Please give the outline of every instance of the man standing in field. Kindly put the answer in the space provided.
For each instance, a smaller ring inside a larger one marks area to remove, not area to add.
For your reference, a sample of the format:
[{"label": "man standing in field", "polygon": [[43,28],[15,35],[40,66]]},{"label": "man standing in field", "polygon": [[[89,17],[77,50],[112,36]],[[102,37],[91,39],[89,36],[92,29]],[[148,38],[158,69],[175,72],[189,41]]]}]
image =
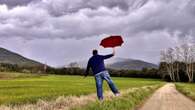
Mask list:
[{"label": "man standing in field", "polygon": [[112,57],[115,55],[115,50],[113,47],[113,53],[108,55],[99,55],[97,50],[93,50],[93,55],[89,60],[87,66],[85,77],[89,74],[89,70],[91,67],[94,77],[95,75],[96,86],[98,99],[101,101],[103,100],[103,91],[102,87],[103,83],[103,80],[106,80],[110,88],[115,95],[115,96],[119,96],[120,94],[118,90],[111,79],[111,78],[108,72],[105,68],[104,60]]}]

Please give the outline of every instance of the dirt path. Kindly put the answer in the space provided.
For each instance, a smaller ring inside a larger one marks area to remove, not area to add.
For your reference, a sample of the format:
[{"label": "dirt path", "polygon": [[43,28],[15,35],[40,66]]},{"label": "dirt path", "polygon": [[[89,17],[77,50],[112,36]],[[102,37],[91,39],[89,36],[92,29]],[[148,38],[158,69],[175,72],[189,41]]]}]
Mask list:
[{"label": "dirt path", "polygon": [[195,110],[195,102],[194,102],[177,91],[174,84],[169,83],[167,84],[166,85],[162,87],[153,94],[151,98],[147,99],[149,100],[138,110]]}]

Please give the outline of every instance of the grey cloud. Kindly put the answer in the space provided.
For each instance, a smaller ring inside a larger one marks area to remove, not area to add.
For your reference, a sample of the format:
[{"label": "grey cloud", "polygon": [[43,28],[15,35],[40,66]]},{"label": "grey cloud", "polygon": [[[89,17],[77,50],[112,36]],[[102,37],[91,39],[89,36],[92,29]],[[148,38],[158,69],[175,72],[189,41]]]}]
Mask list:
[{"label": "grey cloud", "polygon": [[[15,7],[4,12],[0,13],[0,37],[9,37],[16,36],[23,37],[27,39],[46,38],[74,38],[81,39],[87,37],[95,36],[105,34],[120,34],[128,36],[135,36],[140,33],[146,32],[149,33],[153,31],[162,31],[166,30],[169,34],[174,33],[178,31],[183,35],[188,34],[194,35],[195,29],[195,24],[193,11],[195,2],[192,0],[174,0],[170,1],[166,0],[165,1],[157,0],[117,0],[112,1],[108,0],[77,0],[73,1],[59,0],[49,0],[45,1],[42,1],[30,4],[26,6]],[[67,13],[60,14],[65,11],[69,12]],[[54,16],[51,12],[55,14],[59,16]],[[76,10],[71,12],[71,9],[75,9]],[[119,7],[125,7],[123,9]]]},{"label": "grey cloud", "polygon": [[[149,9],[145,7],[143,8],[150,10],[146,15],[140,19],[139,19],[134,22],[127,28],[126,33],[130,32],[130,34],[134,33],[145,32],[149,32],[149,33],[153,31],[166,30],[171,34],[176,32],[179,31],[181,36],[182,34],[183,36],[188,35],[195,35],[193,32],[195,31],[195,23],[194,19],[195,17],[191,12],[192,11],[195,4],[195,1],[191,0],[185,1],[186,0],[164,1],[156,0],[154,3],[150,2],[151,7],[155,7],[150,9]],[[149,5],[148,3],[146,6]],[[131,24],[131,23],[132,22],[128,23]]]},{"label": "grey cloud", "polygon": [[[8,7],[12,6],[13,7],[8,9],[5,5],[0,5],[0,46],[4,47],[19,53],[27,57],[43,62],[47,62],[51,65],[62,65],[71,61],[79,60],[83,58],[86,59],[91,55],[91,49],[98,48],[100,40],[104,37],[111,34],[121,34],[124,38],[125,43],[122,48],[118,49],[117,54],[121,57],[127,57],[142,59],[156,63],[159,61],[159,51],[163,48],[174,46],[185,36],[191,36],[191,38],[195,36],[195,7],[194,9],[195,1],[193,0],[111,0],[86,0],[45,0],[33,2],[27,2],[21,3],[19,1],[13,5],[9,3],[5,3]],[[15,7],[16,4],[20,4],[20,6]]]},{"label": "grey cloud", "polygon": [[26,5],[32,2],[36,2],[41,0],[0,0],[0,4],[6,4],[7,6],[11,8],[17,6],[21,6]]},{"label": "grey cloud", "polygon": [[147,3],[148,0],[76,0],[72,1],[60,0],[47,0],[49,1],[44,1],[40,2],[39,6],[46,8],[50,13],[51,14],[55,16],[61,16],[65,14],[75,13],[81,10],[82,9],[87,9],[96,10],[100,7],[112,8],[117,7],[123,10],[124,11],[132,10],[132,11],[143,6],[143,5]]}]

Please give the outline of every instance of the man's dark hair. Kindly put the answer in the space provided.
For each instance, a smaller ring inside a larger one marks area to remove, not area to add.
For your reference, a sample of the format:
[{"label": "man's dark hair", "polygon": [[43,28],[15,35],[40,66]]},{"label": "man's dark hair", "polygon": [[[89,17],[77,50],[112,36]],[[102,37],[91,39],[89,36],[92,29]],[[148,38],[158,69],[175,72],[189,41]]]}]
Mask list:
[{"label": "man's dark hair", "polygon": [[93,55],[97,55],[98,53],[98,52],[95,48],[93,51]]}]

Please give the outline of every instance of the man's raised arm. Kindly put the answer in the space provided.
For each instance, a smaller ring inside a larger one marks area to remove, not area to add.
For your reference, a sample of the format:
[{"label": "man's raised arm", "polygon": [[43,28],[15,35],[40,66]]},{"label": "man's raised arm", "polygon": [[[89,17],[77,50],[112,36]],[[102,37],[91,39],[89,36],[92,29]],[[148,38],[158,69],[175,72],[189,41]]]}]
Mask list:
[{"label": "man's raised arm", "polygon": [[113,48],[113,53],[111,54],[115,55],[115,48]]},{"label": "man's raised arm", "polygon": [[102,57],[105,59],[107,59],[113,57],[115,54],[115,48],[113,48],[113,50],[112,54],[106,55]]}]

